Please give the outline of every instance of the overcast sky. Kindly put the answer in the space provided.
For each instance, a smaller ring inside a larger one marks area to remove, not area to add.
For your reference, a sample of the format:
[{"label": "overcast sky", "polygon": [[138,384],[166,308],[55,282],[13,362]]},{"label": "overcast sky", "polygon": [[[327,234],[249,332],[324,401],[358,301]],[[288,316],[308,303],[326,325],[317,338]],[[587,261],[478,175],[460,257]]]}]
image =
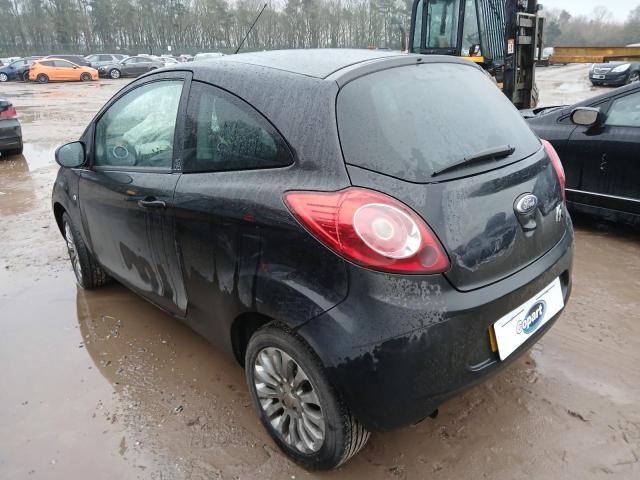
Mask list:
[{"label": "overcast sky", "polygon": [[593,9],[598,6],[604,6],[612,11],[616,20],[625,20],[631,10],[640,4],[640,0],[554,0],[538,0],[546,9],[555,8],[559,8],[567,10],[570,13],[575,15],[592,13]]}]

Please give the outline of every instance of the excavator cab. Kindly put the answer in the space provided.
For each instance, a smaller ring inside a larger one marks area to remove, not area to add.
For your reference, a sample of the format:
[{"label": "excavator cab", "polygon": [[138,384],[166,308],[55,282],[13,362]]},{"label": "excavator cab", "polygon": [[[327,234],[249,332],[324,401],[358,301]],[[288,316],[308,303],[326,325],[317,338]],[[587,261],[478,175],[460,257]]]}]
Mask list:
[{"label": "excavator cab", "polygon": [[411,24],[409,48],[410,53],[460,56],[476,62],[491,74],[503,91],[517,107],[522,109],[533,108],[537,105],[537,91],[535,85],[535,67],[537,56],[542,50],[542,34],[545,20],[539,15],[540,7],[536,0],[414,0]]}]

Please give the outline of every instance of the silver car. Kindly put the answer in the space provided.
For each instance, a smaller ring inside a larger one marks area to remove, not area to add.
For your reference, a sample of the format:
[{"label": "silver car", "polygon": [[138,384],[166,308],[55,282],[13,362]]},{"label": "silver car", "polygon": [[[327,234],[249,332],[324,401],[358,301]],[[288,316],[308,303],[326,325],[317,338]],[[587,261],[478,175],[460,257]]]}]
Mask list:
[{"label": "silver car", "polygon": [[85,57],[88,62],[90,62],[92,68],[98,69],[100,67],[114,63],[120,62],[128,57],[127,55],[119,54],[93,54]]}]

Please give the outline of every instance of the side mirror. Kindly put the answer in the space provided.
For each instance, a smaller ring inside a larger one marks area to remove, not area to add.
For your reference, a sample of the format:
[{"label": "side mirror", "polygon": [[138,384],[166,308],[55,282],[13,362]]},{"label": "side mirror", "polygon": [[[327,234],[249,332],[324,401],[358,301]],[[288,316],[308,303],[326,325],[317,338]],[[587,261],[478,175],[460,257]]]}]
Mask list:
[{"label": "side mirror", "polygon": [[82,166],[85,162],[86,157],[85,154],[85,149],[83,143],[79,142],[71,142],[58,148],[55,153],[55,160],[60,166],[68,168],[77,168]]},{"label": "side mirror", "polygon": [[571,120],[575,125],[589,127],[594,127],[602,125],[604,122],[604,114],[602,114],[599,108],[577,107],[571,114]]}]

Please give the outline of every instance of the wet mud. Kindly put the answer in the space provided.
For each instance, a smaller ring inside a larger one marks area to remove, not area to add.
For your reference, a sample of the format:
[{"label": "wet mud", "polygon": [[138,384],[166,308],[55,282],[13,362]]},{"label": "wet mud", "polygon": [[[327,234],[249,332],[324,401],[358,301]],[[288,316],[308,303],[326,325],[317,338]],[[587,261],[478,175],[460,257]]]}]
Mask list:
[{"label": "wet mud", "polygon": [[[576,217],[576,250],[573,297],[563,316],[544,339],[511,367],[442,406],[438,417],[398,431],[374,435],[360,454],[337,472],[307,473],[289,461],[276,448],[252,411],[242,369],[196,334],[116,283],[95,291],[83,291],[76,286],[63,243],[50,210],[50,190],[56,172],[52,155],[57,144],[76,139],[99,107],[127,81],[102,81],[100,85],[71,84],[29,85],[14,83],[0,85],[0,96],[10,97],[20,112],[25,138],[25,156],[0,158],[0,406],[0,478],[15,479],[259,479],[323,478],[358,479],[557,479],[640,478],[640,234],[631,230],[597,222],[589,217]],[[559,67],[547,70],[556,76]]]}]

